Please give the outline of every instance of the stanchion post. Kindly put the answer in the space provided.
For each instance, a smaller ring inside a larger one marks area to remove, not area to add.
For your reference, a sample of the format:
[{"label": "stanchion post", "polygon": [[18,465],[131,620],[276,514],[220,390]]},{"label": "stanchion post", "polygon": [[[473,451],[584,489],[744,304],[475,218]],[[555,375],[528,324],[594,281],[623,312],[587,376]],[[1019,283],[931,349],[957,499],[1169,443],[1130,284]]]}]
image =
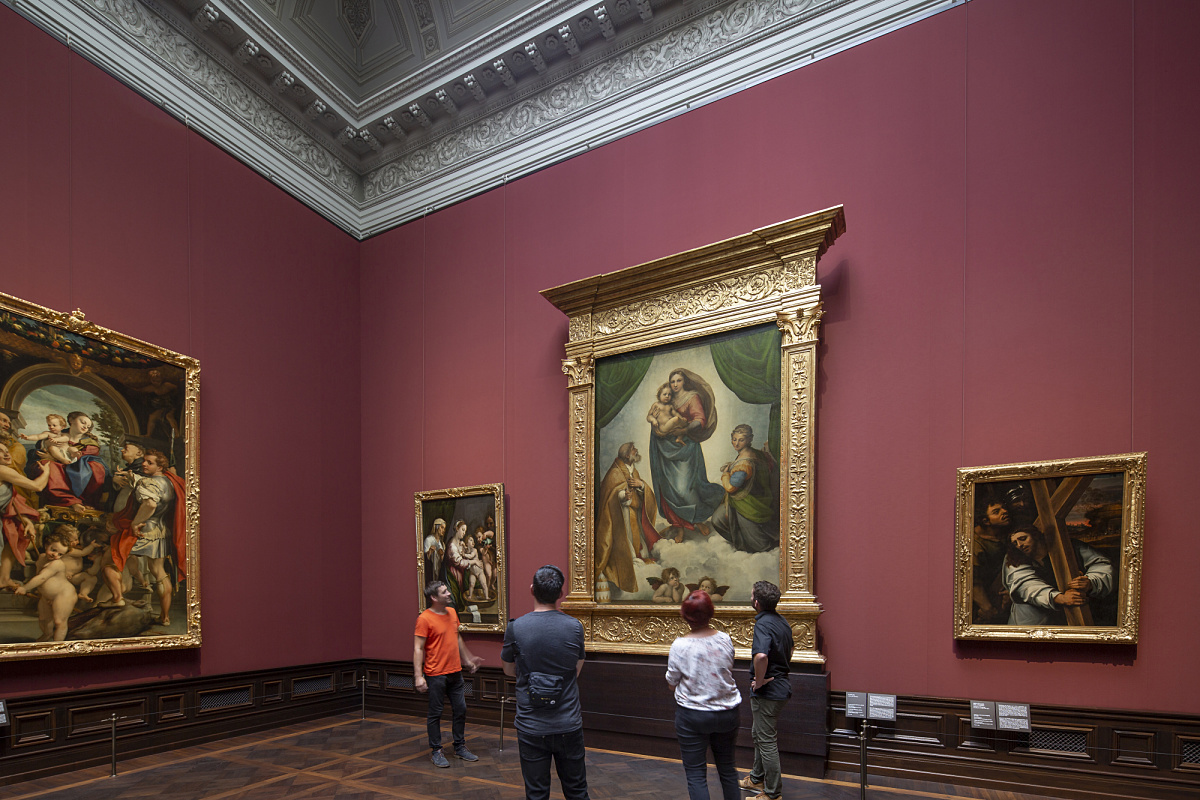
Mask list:
[{"label": "stanchion post", "polygon": [[505,711],[507,699],[506,695],[502,694],[500,702],[500,742],[499,749],[502,753],[504,749],[504,727]]},{"label": "stanchion post", "polygon": [[861,800],[866,800],[867,780],[868,734],[868,728],[867,719],[861,720],[860,735],[860,796]]},{"label": "stanchion post", "polygon": [[116,750],[117,746],[116,731],[117,717],[114,711],[110,716],[109,720],[111,723],[111,768],[110,777],[117,777],[117,757]]},{"label": "stanchion post", "polygon": [[365,667],[364,672],[360,678],[361,690],[361,719],[365,722],[365,708],[366,696],[365,696],[367,681],[367,677]]}]

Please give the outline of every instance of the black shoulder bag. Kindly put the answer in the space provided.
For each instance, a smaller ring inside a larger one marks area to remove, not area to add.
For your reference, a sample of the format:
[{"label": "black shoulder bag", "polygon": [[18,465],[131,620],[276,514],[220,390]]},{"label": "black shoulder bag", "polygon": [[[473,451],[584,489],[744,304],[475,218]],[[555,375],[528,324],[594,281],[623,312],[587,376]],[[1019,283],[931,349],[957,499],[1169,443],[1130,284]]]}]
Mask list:
[{"label": "black shoulder bag", "polygon": [[517,651],[517,661],[522,673],[526,675],[528,679],[527,692],[531,708],[548,708],[556,706],[562,698],[564,687],[564,679],[562,675],[533,671],[529,670],[518,644]]}]

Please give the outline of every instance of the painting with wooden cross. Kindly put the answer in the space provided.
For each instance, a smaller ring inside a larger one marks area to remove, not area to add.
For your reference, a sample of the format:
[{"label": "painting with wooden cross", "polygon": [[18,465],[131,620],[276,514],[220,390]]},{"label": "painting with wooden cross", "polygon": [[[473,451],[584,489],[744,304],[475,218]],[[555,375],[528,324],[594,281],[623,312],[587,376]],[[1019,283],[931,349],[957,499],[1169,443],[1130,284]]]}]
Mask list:
[{"label": "painting with wooden cross", "polygon": [[958,470],[958,530],[956,542],[955,637],[961,639],[1014,639],[1048,641],[1136,642],[1138,616],[1146,453],[968,468]]}]

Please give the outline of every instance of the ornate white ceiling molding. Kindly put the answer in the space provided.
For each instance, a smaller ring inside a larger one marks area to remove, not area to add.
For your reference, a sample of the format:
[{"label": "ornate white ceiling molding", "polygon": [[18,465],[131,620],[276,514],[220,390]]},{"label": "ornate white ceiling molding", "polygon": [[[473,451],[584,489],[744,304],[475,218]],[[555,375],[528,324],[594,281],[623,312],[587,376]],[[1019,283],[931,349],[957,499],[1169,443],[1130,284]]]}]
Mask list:
[{"label": "ornate white ceiling molding", "polygon": [[527,19],[501,27],[518,36],[500,42],[494,33],[442,60],[443,72],[423,70],[424,88],[403,98],[398,106],[377,105],[378,116],[366,122],[312,87],[331,83],[304,61],[292,62],[241,34],[251,22],[229,18],[225,3],[201,3],[172,14],[170,0],[1,0],[229,151],[353,235],[361,239],[491,188],[962,3],[967,0],[717,0],[609,1],[622,7],[615,25],[605,2],[559,8],[558,18],[535,17],[547,30],[532,37]]}]

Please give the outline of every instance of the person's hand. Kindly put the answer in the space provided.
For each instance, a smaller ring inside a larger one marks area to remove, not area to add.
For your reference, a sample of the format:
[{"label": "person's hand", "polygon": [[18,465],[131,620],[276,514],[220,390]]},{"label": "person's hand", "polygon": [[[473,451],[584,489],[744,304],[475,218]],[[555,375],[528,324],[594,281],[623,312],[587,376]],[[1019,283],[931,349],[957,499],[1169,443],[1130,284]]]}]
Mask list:
[{"label": "person's hand", "polygon": [[47,472],[53,462],[47,460],[39,462],[39,466],[42,473]]},{"label": "person's hand", "polygon": [[635,477],[631,477],[628,482],[629,486],[635,489],[641,489],[645,486],[644,482],[639,478]]},{"label": "person's hand", "polygon": [[27,590],[23,584],[17,586],[14,590],[15,594],[20,596],[27,595]]},{"label": "person's hand", "polygon": [[414,688],[420,693],[425,693],[428,691],[428,687],[426,679],[422,673],[414,677]]},{"label": "person's hand", "polygon": [[1076,589],[1072,588],[1054,597],[1053,602],[1059,605],[1066,606],[1081,606],[1086,604],[1086,597]]},{"label": "person's hand", "polygon": [[145,523],[140,523],[132,527],[132,529],[137,538],[140,539],[144,538],[144,534],[142,532]]},{"label": "person's hand", "polygon": [[483,658],[477,656],[468,660],[469,666],[469,672],[473,674],[479,669],[483,662]]},{"label": "person's hand", "polygon": [[774,680],[774,677],[768,677],[763,680],[761,685],[756,682],[758,681],[754,678],[751,679],[751,687],[752,691],[756,691]]},{"label": "person's hand", "polygon": [[1090,578],[1081,575],[1069,581],[1067,584],[1068,589],[1073,589],[1078,590],[1085,595],[1089,593],[1091,584]]}]

